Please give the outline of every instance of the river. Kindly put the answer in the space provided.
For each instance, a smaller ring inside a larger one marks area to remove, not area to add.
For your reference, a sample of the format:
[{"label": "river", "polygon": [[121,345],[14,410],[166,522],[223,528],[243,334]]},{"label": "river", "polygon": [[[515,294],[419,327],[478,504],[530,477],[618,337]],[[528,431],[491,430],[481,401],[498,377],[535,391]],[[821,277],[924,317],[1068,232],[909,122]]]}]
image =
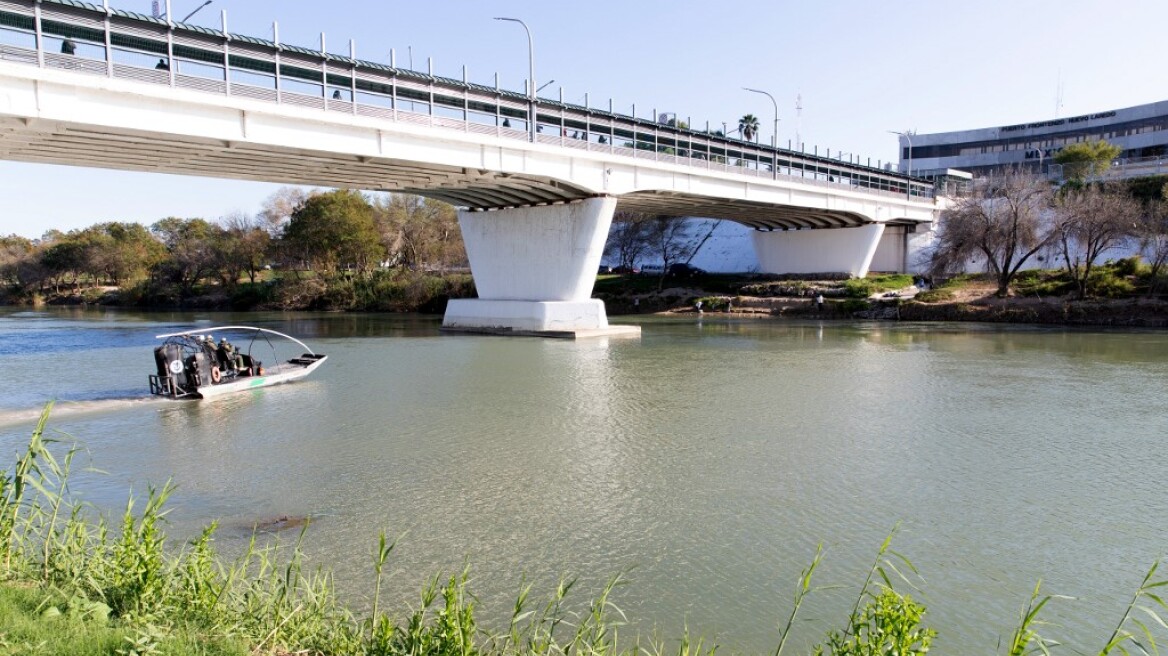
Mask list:
[{"label": "river", "polygon": [[[1043,633],[1081,649],[1100,649],[1148,567],[1165,549],[1168,503],[1161,480],[1168,467],[1168,333],[930,324],[840,323],[641,317],[642,337],[575,341],[439,335],[437,318],[386,315],[151,313],[59,309],[32,311],[0,308],[0,467],[9,468],[46,400],[59,400],[50,423],[55,437],[83,445],[75,477],[75,491],[97,507],[118,510],[128,494],[174,479],[170,534],[187,538],[212,519],[220,522],[219,548],[238,551],[257,520],[311,515],[306,546],[313,561],[333,569],[344,597],[359,607],[372,591],[372,554],[379,529],[400,537],[386,593],[397,609],[412,603],[429,576],[469,564],[482,618],[505,618],[524,577],[546,599],[560,575],[579,577],[578,605],[620,571],[631,580],[614,597],[632,624],[621,632],[677,638],[686,626],[733,651],[774,651],[800,575],[822,542],[826,554],[810,597],[793,641],[803,647],[841,625],[881,541],[899,523],[892,547],[912,560],[938,653],[989,653],[1008,637],[1033,586],[1076,599],[1052,601]],[[154,335],[190,327],[230,323],[260,325],[297,336],[330,360],[305,381],[205,403],[147,399]]]}]

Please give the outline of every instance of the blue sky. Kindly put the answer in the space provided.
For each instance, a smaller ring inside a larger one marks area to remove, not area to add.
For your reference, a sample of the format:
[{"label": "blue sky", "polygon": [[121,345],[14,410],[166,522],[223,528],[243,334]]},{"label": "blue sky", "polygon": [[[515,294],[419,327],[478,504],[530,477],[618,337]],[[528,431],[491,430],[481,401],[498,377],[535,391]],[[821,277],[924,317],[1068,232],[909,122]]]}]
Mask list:
[{"label": "blue sky", "polygon": [[[398,64],[424,70],[432,57],[436,74],[458,78],[465,63],[472,81],[492,84],[496,70],[504,87],[522,90],[528,67],[526,38],[520,25],[491,20],[494,15],[524,19],[534,34],[537,83],[555,82],[540,94],[581,103],[587,91],[593,104],[606,105],[610,97],[617,111],[648,117],[653,110],[675,112],[696,126],[734,124],[745,112],[760,116],[763,141],[770,140],[773,110],[768,98],[740,90],[745,86],[768,90],[779,101],[779,141],[784,144],[799,132],[806,144],[885,161],[897,159],[897,138],[888,130],[945,131],[1053,119],[1061,80],[1062,102],[1057,115],[1070,116],[1168,99],[1168,76],[1163,75],[1163,31],[1168,22],[1168,3],[1163,0],[986,0],[981,2],[836,0],[741,0],[733,3],[594,0],[580,3],[555,0],[331,0],[215,0],[190,21],[217,28],[224,9],[232,32],[270,38],[276,20],[283,43],[316,47],[325,31],[329,50],[345,53],[352,38],[360,58],[388,62],[390,49],[396,50]],[[255,213],[277,186],[246,182],[0,162],[0,233],[37,237],[50,227],[67,230],[110,220],[150,222],[168,216],[216,218],[235,212]],[[110,0],[114,7],[149,14],[151,0]],[[200,5],[201,0],[173,0],[173,13],[181,17]],[[802,96],[802,115],[796,116],[796,96]]]}]

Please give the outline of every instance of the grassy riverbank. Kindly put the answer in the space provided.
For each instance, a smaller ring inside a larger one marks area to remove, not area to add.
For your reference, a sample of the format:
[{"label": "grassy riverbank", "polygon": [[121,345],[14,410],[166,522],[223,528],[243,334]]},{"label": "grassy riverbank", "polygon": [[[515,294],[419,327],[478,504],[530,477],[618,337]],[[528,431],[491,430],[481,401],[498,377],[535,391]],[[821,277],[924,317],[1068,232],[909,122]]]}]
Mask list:
[{"label": "grassy riverbank", "polygon": [[[44,438],[47,407],[26,448],[9,470],[0,473],[0,656],[94,655],[217,655],[562,654],[711,654],[716,646],[685,634],[666,640],[634,635],[619,607],[618,593],[626,581],[618,574],[595,599],[577,600],[568,579],[541,599],[526,586],[515,601],[508,621],[492,628],[477,622],[478,607],[465,571],[429,578],[412,608],[387,610],[379,604],[384,576],[393,559],[394,544],[382,534],[375,540],[369,578],[370,611],[358,615],[344,606],[334,592],[329,572],[305,569],[299,541],[282,549],[254,541],[242,557],[230,561],[216,554],[214,524],[185,546],[170,543],[163,527],[171,485],[151,490],[144,499],[130,500],[122,516],[113,521],[98,515],[67,493],[73,454]],[[913,597],[922,581],[911,563],[891,550],[892,534],[878,549],[848,611],[817,645],[801,652],[827,655],[924,654],[941,638],[927,625],[926,607]],[[1100,636],[1100,655],[1134,652],[1158,639],[1164,605],[1155,592],[1168,582],[1157,578],[1153,565],[1110,636]],[[794,628],[806,625],[799,613],[808,596],[818,594],[817,573],[824,559],[821,549],[796,581],[793,598],[757,610],[757,621],[776,627],[773,654],[797,653],[789,638]],[[1001,633],[1008,655],[1044,653],[1055,644],[1039,636],[1041,610],[1052,599],[1038,590],[1024,603],[1017,628]]]}]

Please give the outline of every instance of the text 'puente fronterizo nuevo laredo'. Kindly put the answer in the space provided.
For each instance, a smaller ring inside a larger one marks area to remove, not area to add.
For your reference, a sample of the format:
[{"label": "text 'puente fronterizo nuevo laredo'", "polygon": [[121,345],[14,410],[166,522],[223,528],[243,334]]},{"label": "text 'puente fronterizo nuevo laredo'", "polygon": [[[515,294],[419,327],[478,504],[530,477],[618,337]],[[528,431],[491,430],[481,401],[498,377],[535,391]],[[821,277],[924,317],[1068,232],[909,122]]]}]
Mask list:
[{"label": "text 'puente fronterizo nuevo laredo'", "polygon": [[614,209],[727,219],[755,228],[753,247],[766,272],[844,272],[865,276],[886,228],[932,222],[941,206],[930,183],[872,167],[630,117],[359,60],[351,43],[345,57],[310,49],[264,40],[233,34],[212,30],[69,0],[0,0],[0,159],[411,193],[455,203],[479,299],[450,301],[444,320],[444,328],[590,333],[611,331],[602,302],[590,297]]}]

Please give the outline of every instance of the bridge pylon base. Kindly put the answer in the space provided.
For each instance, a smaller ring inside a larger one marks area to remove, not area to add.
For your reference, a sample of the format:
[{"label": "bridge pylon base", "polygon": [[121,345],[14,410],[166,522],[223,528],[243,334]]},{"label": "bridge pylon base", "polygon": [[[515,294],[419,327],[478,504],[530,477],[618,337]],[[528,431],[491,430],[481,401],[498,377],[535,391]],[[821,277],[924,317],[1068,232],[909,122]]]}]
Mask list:
[{"label": "bridge pylon base", "polygon": [[594,298],[581,301],[524,301],[477,299],[451,299],[448,304],[442,327],[443,332],[572,338],[607,336],[636,336],[640,334],[640,326],[613,326],[608,324],[603,302]]},{"label": "bridge pylon base", "polygon": [[459,223],[479,298],[450,300],[443,323],[443,331],[471,332],[510,335],[533,335],[576,337],[640,333],[639,327],[615,327],[608,324],[604,303],[590,297],[617,200],[612,197],[595,197],[564,204],[526,206],[487,211],[459,211]]}]

